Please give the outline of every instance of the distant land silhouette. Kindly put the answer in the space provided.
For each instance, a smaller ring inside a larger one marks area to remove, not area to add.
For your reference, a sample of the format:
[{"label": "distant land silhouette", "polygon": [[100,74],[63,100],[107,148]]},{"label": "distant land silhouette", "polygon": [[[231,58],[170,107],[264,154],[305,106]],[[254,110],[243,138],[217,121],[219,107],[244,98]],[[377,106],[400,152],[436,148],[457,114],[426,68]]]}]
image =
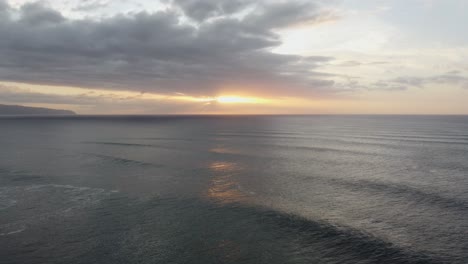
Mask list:
[{"label": "distant land silhouette", "polygon": [[45,108],[32,107],[28,107],[16,105],[6,105],[0,104],[0,115],[76,115],[76,113],[72,111],[68,110],[61,110]]}]

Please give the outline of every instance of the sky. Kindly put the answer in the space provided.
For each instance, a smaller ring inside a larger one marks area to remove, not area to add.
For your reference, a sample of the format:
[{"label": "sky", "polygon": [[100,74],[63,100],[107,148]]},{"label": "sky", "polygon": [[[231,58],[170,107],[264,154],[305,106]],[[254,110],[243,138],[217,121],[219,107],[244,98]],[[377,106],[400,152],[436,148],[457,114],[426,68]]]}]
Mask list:
[{"label": "sky", "polygon": [[0,104],[12,104],[72,110],[81,114],[468,114],[468,1],[462,0],[226,0],[59,0],[40,1],[20,0],[0,0]]}]

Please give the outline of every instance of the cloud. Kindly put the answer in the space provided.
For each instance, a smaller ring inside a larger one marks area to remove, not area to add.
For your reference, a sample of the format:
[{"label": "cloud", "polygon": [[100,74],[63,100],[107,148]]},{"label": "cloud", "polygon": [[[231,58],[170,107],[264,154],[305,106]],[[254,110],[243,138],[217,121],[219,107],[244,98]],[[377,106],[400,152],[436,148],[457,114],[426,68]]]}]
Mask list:
[{"label": "cloud", "polygon": [[36,3],[31,3],[23,5],[20,9],[21,17],[20,22],[26,24],[30,26],[39,26],[47,24],[56,24],[64,22],[65,18],[57,11],[47,8],[38,2]]},{"label": "cloud", "polygon": [[164,2],[174,5],[188,17],[194,20],[199,21],[203,21],[209,18],[230,15],[237,13],[252,5],[252,2],[244,0],[220,0],[216,1],[210,0],[168,0]]},{"label": "cloud", "polygon": [[337,91],[348,92],[367,91],[365,92],[374,91],[380,91],[391,92],[406,91],[409,87],[406,85],[381,80],[374,82],[369,82],[356,79],[347,77],[345,81],[337,82],[334,85]]},{"label": "cloud", "polygon": [[468,89],[468,77],[460,75],[461,71],[451,71],[444,74],[431,76],[427,77],[401,77],[391,80],[392,82],[397,83],[413,86],[420,87],[427,85],[433,84],[458,86],[465,89]]},{"label": "cloud", "polygon": [[102,0],[97,1],[91,0],[84,0],[80,2],[73,8],[71,9],[74,11],[78,11],[83,12],[92,11],[98,9],[104,8],[110,5],[110,2],[106,1],[100,1]]},{"label": "cloud", "polygon": [[380,80],[370,85],[370,90],[387,91],[404,91],[408,89],[408,86],[406,85],[395,83],[387,82]]},{"label": "cloud", "polygon": [[[123,14],[102,18],[69,19],[58,12],[39,3],[26,4],[17,9],[8,6],[5,1],[0,0],[0,12],[11,14],[0,16],[0,80],[51,85],[63,85],[90,88],[130,90],[163,93],[181,92],[196,95],[212,95],[228,87],[239,87],[257,92],[265,92],[281,94],[324,91],[334,83],[316,72],[322,64],[334,59],[330,57],[307,57],[275,54],[269,50],[281,44],[281,40],[275,29],[306,21],[320,23],[324,12],[312,1],[260,1],[255,3],[239,0],[175,0],[169,2],[171,8],[151,13],[144,12]],[[185,22],[184,16],[193,19],[196,23]]]},{"label": "cloud", "polygon": [[4,12],[8,11],[10,7],[9,7],[8,3],[4,1],[0,1],[0,12]]},{"label": "cloud", "polygon": [[119,99],[114,97],[110,94],[105,96],[93,96],[92,94],[70,95],[62,95],[36,92],[14,86],[0,85],[0,102],[5,103],[30,104],[28,103],[43,104],[59,104],[82,105],[94,105],[102,103],[106,101],[112,101],[112,99]]},{"label": "cloud", "polygon": [[400,77],[390,80],[390,82],[402,84],[412,86],[420,87],[424,85],[427,81],[429,79],[419,77],[403,76],[405,77]]},{"label": "cloud", "polygon": [[344,91],[346,87],[351,91],[386,91],[390,92],[397,91],[404,91],[412,87],[424,88],[426,86],[435,84],[441,86],[446,86],[448,85],[468,89],[468,77],[461,75],[462,71],[451,71],[444,74],[430,76],[428,77],[408,76],[404,76],[391,79],[383,79],[369,83],[364,80],[364,83],[352,78],[348,78],[345,82],[336,83],[335,86],[340,86]]},{"label": "cloud", "polygon": [[217,105],[206,105],[187,100],[177,100],[167,97],[160,97],[159,99],[149,98],[142,93],[140,94],[124,95],[111,91],[107,93],[96,93],[93,91],[86,92],[79,94],[71,94],[67,95],[61,94],[55,94],[39,92],[10,85],[4,85],[0,84],[0,104],[9,104],[32,105],[47,106],[56,108],[64,106],[80,113],[116,113],[121,114],[128,113],[142,114],[161,113],[159,114],[202,112],[209,110],[217,109]]}]

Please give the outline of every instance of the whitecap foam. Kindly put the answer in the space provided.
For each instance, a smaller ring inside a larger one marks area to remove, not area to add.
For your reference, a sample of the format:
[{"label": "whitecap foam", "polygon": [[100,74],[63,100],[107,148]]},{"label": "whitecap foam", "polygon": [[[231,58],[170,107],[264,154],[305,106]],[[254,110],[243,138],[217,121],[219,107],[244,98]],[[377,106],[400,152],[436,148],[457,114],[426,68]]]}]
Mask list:
[{"label": "whitecap foam", "polygon": [[0,233],[0,236],[6,236],[20,233],[24,231],[25,229],[26,231],[26,228],[22,228],[22,229],[17,230],[5,233]]},{"label": "whitecap foam", "polygon": [[[32,215],[22,219],[18,216],[17,221],[24,223],[32,222],[53,217],[69,217],[76,214],[80,210],[97,205],[103,200],[116,192],[115,190],[107,190],[100,188],[85,187],[69,185],[48,184],[19,186],[4,187],[0,188],[0,210],[16,206],[11,213],[14,217],[15,213],[26,210]],[[2,232],[5,234],[8,232]]]},{"label": "whitecap foam", "polygon": [[24,224],[17,222],[13,223],[10,223],[2,225],[0,225],[0,236],[5,236],[17,234],[22,232],[26,230],[26,226]]}]

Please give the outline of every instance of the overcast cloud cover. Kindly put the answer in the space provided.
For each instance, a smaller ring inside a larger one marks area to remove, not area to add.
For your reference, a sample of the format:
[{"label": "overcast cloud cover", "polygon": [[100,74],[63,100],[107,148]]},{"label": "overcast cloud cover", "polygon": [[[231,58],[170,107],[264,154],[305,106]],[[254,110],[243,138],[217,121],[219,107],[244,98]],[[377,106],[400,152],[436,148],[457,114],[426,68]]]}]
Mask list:
[{"label": "overcast cloud cover", "polygon": [[[119,105],[124,113],[131,104],[132,112],[138,112],[138,105],[147,110],[152,101],[146,99],[145,94],[202,96],[215,97],[226,91],[263,97],[336,98],[359,96],[372,97],[374,92],[404,93],[410,89],[424,89],[437,86],[439,90],[453,88],[468,90],[467,39],[460,36],[463,30],[456,30],[449,26],[466,20],[465,16],[451,11],[465,8],[459,0],[437,1],[412,0],[408,1],[302,0],[164,0],[156,1],[136,0],[126,1],[116,0],[58,1],[0,0],[0,83],[0,103],[74,105],[79,108],[85,105],[94,111],[106,104]],[[190,106],[158,99],[158,108],[151,107],[155,113],[167,113],[182,109],[189,111]],[[91,91],[70,95],[52,92],[56,86],[77,87]],[[433,31],[422,30],[419,19],[426,19],[431,15],[439,20],[425,22]],[[41,88],[33,91],[20,84],[38,84]],[[133,95],[119,95],[116,91],[132,91]],[[401,10],[412,13],[411,21]],[[439,24],[448,31],[436,29]],[[102,92],[93,94],[94,89]],[[398,25],[403,20],[406,24]]]},{"label": "overcast cloud cover", "polygon": [[273,90],[277,93],[287,93],[292,90],[301,93],[309,90],[326,88],[332,85],[332,81],[321,78],[322,74],[314,72],[320,65],[334,59],[326,56],[303,56],[274,54],[269,50],[281,44],[280,37],[273,30],[304,22],[319,23],[328,18],[329,13],[321,11],[319,5],[311,1],[288,1],[280,2],[229,0],[216,1],[208,0],[179,0],[167,1],[170,7],[163,11],[130,13],[101,18],[70,19],[39,2],[26,4],[17,9],[10,7],[4,0],[0,0],[1,19],[0,32],[0,79],[11,81],[96,88],[117,89],[164,93],[180,92],[195,95],[212,95],[224,86],[238,86],[247,85],[265,91]]}]

